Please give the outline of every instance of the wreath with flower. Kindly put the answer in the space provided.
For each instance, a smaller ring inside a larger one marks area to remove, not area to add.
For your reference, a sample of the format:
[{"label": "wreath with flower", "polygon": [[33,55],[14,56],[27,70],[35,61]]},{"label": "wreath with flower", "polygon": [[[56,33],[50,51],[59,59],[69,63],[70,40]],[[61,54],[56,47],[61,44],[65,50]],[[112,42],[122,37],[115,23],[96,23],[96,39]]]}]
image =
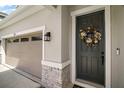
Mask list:
[{"label": "wreath with flower", "polygon": [[91,47],[95,46],[100,42],[101,38],[101,33],[98,31],[97,31],[95,27],[91,26],[89,27],[88,27],[84,29],[80,29],[80,36],[81,40],[83,40],[85,44],[89,47]]}]

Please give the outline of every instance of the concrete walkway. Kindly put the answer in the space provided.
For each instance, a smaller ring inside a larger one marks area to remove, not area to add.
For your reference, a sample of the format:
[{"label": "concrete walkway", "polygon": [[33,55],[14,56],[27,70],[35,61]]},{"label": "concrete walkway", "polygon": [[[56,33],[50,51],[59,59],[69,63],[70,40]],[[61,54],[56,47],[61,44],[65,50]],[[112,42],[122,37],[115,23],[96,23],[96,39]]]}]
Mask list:
[{"label": "concrete walkway", "polygon": [[8,68],[2,65],[0,65],[0,88],[38,88],[42,86],[40,84],[33,81],[23,76]]}]

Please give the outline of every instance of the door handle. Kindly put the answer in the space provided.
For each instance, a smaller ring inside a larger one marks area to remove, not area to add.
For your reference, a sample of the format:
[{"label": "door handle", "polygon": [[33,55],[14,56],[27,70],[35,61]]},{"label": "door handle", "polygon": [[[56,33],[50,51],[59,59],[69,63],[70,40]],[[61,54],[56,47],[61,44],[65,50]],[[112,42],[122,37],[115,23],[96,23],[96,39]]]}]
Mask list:
[{"label": "door handle", "polygon": [[102,65],[104,65],[104,56],[101,56],[102,61]]},{"label": "door handle", "polygon": [[101,64],[104,65],[104,51],[102,51],[101,54],[101,62],[102,60]]}]

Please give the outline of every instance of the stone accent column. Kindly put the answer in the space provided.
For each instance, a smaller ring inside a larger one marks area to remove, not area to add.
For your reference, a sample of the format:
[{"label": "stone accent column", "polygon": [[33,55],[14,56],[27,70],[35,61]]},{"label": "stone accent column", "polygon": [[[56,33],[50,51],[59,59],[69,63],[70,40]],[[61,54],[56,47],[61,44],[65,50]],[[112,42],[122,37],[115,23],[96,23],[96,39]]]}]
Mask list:
[{"label": "stone accent column", "polygon": [[42,86],[48,88],[61,87],[62,87],[61,76],[61,70],[56,68],[44,65],[42,67],[42,78],[41,83],[42,81]]},{"label": "stone accent column", "polygon": [[52,67],[50,66],[42,65],[42,77],[41,82],[43,83],[41,83],[43,87],[50,88],[58,88],[67,87],[71,87],[70,84],[71,86],[70,73],[70,65],[68,65],[65,67],[61,69],[61,68]]},{"label": "stone accent column", "polygon": [[[50,88],[61,87],[71,87],[70,73],[71,69],[70,70],[70,65],[69,58],[70,60],[69,53],[69,22],[69,18],[70,16],[69,11],[67,6],[57,6],[56,11],[52,11],[53,14],[54,12],[56,20],[58,17],[58,20],[54,21],[53,19],[52,23],[55,22],[55,26],[52,26],[50,29],[48,28],[47,27],[47,31],[51,31],[52,36],[52,40],[49,42],[45,42],[44,45],[44,57],[42,63],[42,86]],[[52,31],[51,29],[53,27]]]},{"label": "stone accent column", "polygon": [[69,64],[67,67],[66,65],[66,67],[62,69],[62,86],[63,88],[72,87],[71,79],[70,75],[71,77],[70,71],[71,73],[71,69]]}]

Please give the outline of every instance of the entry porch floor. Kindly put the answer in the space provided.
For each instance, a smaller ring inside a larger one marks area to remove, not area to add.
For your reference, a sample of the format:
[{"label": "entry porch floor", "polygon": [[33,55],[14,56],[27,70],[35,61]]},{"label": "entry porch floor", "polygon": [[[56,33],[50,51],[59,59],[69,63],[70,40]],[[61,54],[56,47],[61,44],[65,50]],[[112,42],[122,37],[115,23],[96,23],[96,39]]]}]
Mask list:
[{"label": "entry porch floor", "polygon": [[42,86],[40,84],[35,82],[30,79],[29,79],[18,73],[9,68],[6,67],[2,65],[0,65],[0,88],[38,88]]}]

